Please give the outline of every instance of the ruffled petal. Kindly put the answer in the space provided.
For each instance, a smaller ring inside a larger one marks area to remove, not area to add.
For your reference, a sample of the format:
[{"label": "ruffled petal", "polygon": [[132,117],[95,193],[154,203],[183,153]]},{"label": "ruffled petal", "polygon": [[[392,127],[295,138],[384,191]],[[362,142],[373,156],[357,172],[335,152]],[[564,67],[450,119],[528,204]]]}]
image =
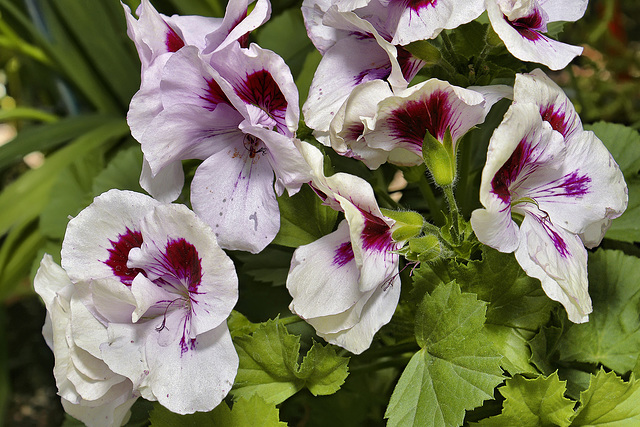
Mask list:
[{"label": "ruffled petal", "polygon": [[559,302],[565,307],[569,320],[575,323],[582,323],[588,321],[588,315],[592,310],[591,300],[588,293],[587,260],[587,252],[579,237],[557,226],[545,218],[529,215],[524,220],[521,226],[522,243],[515,253],[516,258],[527,275],[540,279],[545,293],[552,299]]},{"label": "ruffled petal", "polygon": [[399,276],[391,284],[381,285],[371,292],[369,297],[361,310],[359,322],[352,327],[339,332],[331,333],[318,334],[331,343],[342,347],[355,354],[359,354],[369,348],[375,334],[383,326],[389,322],[394,314],[399,300],[401,287]]}]

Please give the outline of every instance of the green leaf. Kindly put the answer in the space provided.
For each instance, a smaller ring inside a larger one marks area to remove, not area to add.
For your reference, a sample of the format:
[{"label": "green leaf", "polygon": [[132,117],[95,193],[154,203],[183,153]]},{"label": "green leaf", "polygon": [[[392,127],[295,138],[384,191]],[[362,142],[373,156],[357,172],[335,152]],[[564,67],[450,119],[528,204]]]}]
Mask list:
[{"label": "green leaf", "polygon": [[555,326],[541,327],[539,332],[528,342],[531,349],[531,355],[530,362],[534,365],[543,373],[549,375],[555,370],[552,361],[557,360],[558,347],[558,343],[562,333],[562,328]]},{"label": "green leaf", "polygon": [[605,235],[606,238],[632,243],[640,241],[640,177],[635,176],[626,179],[628,188],[629,202],[627,209],[620,217],[613,220],[611,227],[607,231]]},{"label": "green leaf", "polygon": [[560,426],[564,427],[570,425],[570,419],[574,414],[575,402],[563,396],[566,389],[566,382],[559,379],[556,372],[547,377],[541,376],[534,379],[527,379],[519,375],[507,380],[505,385],[497,390],[506,398],[503,404],[503,412],[499,415],[482,420],[476,425],[483,426],[513,426],[526,427],[549,426]]},{"label": "green leaf", "polygon": [[588,323],[570,325],[561,338],[559,345],[560,353],[560,360],[568,362],[577,361],[604,365],[618,373],[623,374],[633,369],[640,351],[640,294],[638,287],[637,275],[640,270],[640,259],[626,255],[619,251],[600,250],[589,256],[589,290],[593,303],[593,309]]},{"label": "green leaf", "polygon": [[49,201],[40,215],[40,230],[46,237],[62,240],[70,217],[75,216],[92,201],[91,184],[95,175],[103,168],[103,157],[92,154],[78,160],[61,172],[51,190],[51,195]]},{"label": "green leaf", "polygon": [[598,122],[594,124],[585,126],[585,129],[593,131],[596,135],[604,144],[617,162],[626,178],[636,175],[640,170],[640,133],[634,129],[618,124],[603,122]]},{"label": "green leaf", "polygon": [[483,329],[487,304],[477,300],[475,294],[462,294],[456,282],[436,287],[432,295],[426,295],[416,317],[416,338],[422,349],[413,356],[400,378],[391,398],[385,416],[389,419],[388,426],[449,426],[462,424],[466,410],[479,406],[484,400],[493,398],[493,389],[503,380],[500,367],[500,357],[488,343],[488,338]]},{"label": "green leaf", "polygon": [[188,427],[213,426],[236,427],[258,426],[271,427],[286,427],[286,423],[280,422],[278,409],[274,404],[270,404],[256,395],[249,399],[238,399],[230,409],[224,401],[211,411],[206,413],[198,412],[187,415],[178,415],[159,405],[155,405],[150,414],[151,427]]},{"label": "green leaf", "polygon": [[44,163],[40,168],[28,171],[6,187],[0,194],[0,204],[3,208],[0,214],[0,235],[4,234],[17,222],[36,218],[48,202],[51,190],[60,172],[74,161],[99,147],[104,146],[128,133],[129,129],[124,119],[117,119],[106,123],[88,132],[71,143],[47,157]]},{"label": "green leaf", "polygon": [[296,247],[313,242],[323,236],[332,232],[338,213],[332,209],[323,205],[321,199],[315,194],[311,188],[305,185],[298,193],[291,197],[285,194],[278,198],[281,220],[280,230],[272,243],[290,247]]},{"label": "green leaf", "polygon": [[624,426],[634,427],[640,425],[640,381],[636,380],[632,373],[628,383],[624,381],[613,372],[606,372],[601,368],[596,375],[592,375],[589,388],[580,395],[580,406],[572,423],[575,426],[591,426],[604,425],[626,427]]},{"label": "green leaf", "polygon": [[94,177],[91,191],[93,196],[97,196],[111,189],[129,190],[139,192],[144,192],[139,183],[142,166],[142,154],[139,144],[120,151],[109,162],[106,168],[101,171]]},{"label": "green leaf", "polygon": [[472,292],[477,294],[478,298],[489,303],[487,310],[487,323],[525,329],[531,331],[535,331],[549,319],[550,311],[554,304],[546,295],[542,289],[539,281],[526,275],[515,259],[514,254],[504,254],[483,245],[482,261],[471,261],[466,265],[459,264],[451,273],[451,279],[457,281],[465,292]]},{"label": "green leaf", "polygon": [[253,254],[241,252],[234,253],[234,257],[241,261],[242,265],[237,268],[240,274],[246,274],[251,277],[254,281],[271,284],[273,286],[281,286],[285,284],[289,272],[292,253],[291,249],[282,248],[273,246],[269,246],[257,254]]},{"label": "green leaf", "polygon": [[292,74],[295,78],[300,74],[309,53],[316,50],[307,35],[300,7],[288,9],[281,14],[273,17],[270,20],[257,30],[257,42],[262,47],[274,51],[282,57],[290,68]]},{"label": "green leaf", "polygon": [[46,151],[55,148],[63,143],[80,136],[108,122],[113,122],[114,118],[108,116],[95,114],[97,115],[84,115],[65,118],[53,123],[38,126],[30,127],[20,131],[17,136],[6,144],[0,147],[0,172],[8,166],[21,160],[27,154],[34,151]]},{"label": "green leaf", "polygon": [[234,341],[240,359],[240,363],[232,394],[237,397],[250,397],[257,394],[268,402],[277,404],[282,402],[306,386],[314,395],[330,394],[338,390],[348,375],[348,358],[337,356],[333,348],[314,343],[300,365],[299,362],[300,337],[290,334],[278,320],[270,320],[262,325],[250,335],[236,336]]},{"label": "green leaf", "polygon": [[58,15],[80,45],[84,54],[89,59],[88,63],[96,70],[110,92],[116,96],[121,106],[127,106],[133,94],[138,90],[140,83],[140,63],[132,48],[133,44],[126,36],[126,25],[123,8],[116,2],[95,2],[91,3],[73,0],[53,0],[53,4]]},{"label": "green leaf", "polygon": [[482,260],[472,261],[465,265],[453,261],[437,269],[437,276],[430,267],[424,266],[414,272],[414,288],[412,299],[419,298],[421,293],[431,290],[435,284],[455,280],[465,292],[475,293],[480,300],[488,302],[486,317],[487,333],[492,335],[492,343],[503,357],[502,362],[504,368],[512,374],[528,372],[538,373],[529,362],[531,351],[527,341],[533,338],[536,331],[548,321],[554,302],[549,299],[541,288],[540,282],[527,276],[522,270],[512,254],[503,254],[484,245]]}]

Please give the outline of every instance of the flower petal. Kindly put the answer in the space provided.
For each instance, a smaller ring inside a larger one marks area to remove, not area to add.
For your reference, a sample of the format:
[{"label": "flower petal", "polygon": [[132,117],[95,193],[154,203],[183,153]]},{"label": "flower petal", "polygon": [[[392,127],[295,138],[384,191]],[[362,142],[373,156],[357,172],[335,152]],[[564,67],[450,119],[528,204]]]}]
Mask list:
[{"label": "flower petal", "polygon": [[226,150],[217,153],[207,159],[198,167],[191,186],[191,199],[194,210],[214,231],[222,248],[234,250],[243,250],[255,253],[259,252],[273,240],[279,229],[279,210],[273,186],[274,175],[271,166],[261,151],[252,151],[239,144],[234,144]]},{"label": "flower petal", "polygon": [[516,258],[528,276],[540,279],[545,293],[552,299],[559,302],[565,307],[569,320],[575,323],[582,323],[588,321],[588,314],[592,311],[591,300],[588,293],[587,262],[587,253],[579,237],[557,226],[546,219],[532,216],[526,216],[521,226],[522,243],[515,253]]},{"label": "flower petal", "polygon": [[137,272],[126,268],[127,257],[131,248],[140,246],[138,225],[142,217],[160,203],[148,196],[130,191],[111,190],[95,198],[92,204],[81,212],[69,222],[62,246],[62,266],[73,282],[88,281],[105,278],[115,278],[125,283],[131,283]]}]

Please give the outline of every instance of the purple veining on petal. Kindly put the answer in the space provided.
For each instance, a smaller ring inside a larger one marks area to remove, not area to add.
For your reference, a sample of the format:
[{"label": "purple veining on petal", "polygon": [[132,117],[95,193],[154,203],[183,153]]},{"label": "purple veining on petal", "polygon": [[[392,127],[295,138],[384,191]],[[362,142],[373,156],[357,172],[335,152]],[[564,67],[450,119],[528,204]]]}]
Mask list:
[{"label": "purple veining on petal", "polygon": [[208,102],[209,103],[205,107],[208,111],[214,111],[218,104],[223,103],[231,105],[226,95],[217,82],[213,79],[205,79],[207,86],[206,93],[203,97],[201,94],[200,98]]},{"label": "purple veining on petal", "polygon": [[381,80],[385,79],[390,76],[391,72],[391,64],[389,61],[384,67],[368,69],[362,70],[361,72],[354,76],[354,84],[357,85],[370,81],[379,79]]},{"label": "purple veining on petal", "polygon": [[397,52],[397,59],[401,68],[402,73],[404,78],[409,83],[417,73],[422,69],[426,62],[412,55],[409,51],[405,49],[401,46],[396,46]]},{"label": "purple veining on petal", "polygon": [[405,8],[409,8],[411,11],[420,13],[421,9],[425,9],[431,7],[435,7],[438,0],[392,0],[392,3],[395,3]]},{"label": "purple veining on petal", "polygon": [[167,272],[171,274],[184,285],[185,285],[190,293],[196,292],[201,282],[202,277],[201,260],[195,247],[183,238],[176,240],[171,240],[167,243],[165,256]]},{"label": "purple veining on petal", "polygon": [[560,133],[566,138],[568,133],[569,127],[569,120],[565,116],[564,112],[559,108],[556,109],[554,105],[550,104],[545,107],[541,107],[540,112],[543,120],[549,122],[554,130],[558,131]]},{"label": "purple veining on petal", "polygon": [[104,263],[110,267],[115,275],[118,277],[123,284],[130,286],[134,278],[140,273],[145,274],[143,270],[136,268],[127,268],[128,255],[131,249],[140,247],[143,241],[140,231],[133,231],[127,228],[125,233],[121,234],[115,241],[109,240],[113,247],[108,249],[109,257]]},{"label": "purple veining on petal", "polygon": [[165,44],[169,52],[176,52],[180,49],[185,46],[185,44],[181,37],[177,34],[173,28],[166,24],[168,30],[166,35]]},{"label": "purple veining on petal", "polygon": [[543,228],[552,241],[556,249],[560,255],[564,258],[568,258],[571,254],[568,249],[567,243],[564,240],[551,226],[551,223],[547,215],[542,217],[535,215],[531,215]]},{"label": "purple veining on petal", "polygon": [[580,174],[577,170],[551,182],[546,185],[535,190],[535,194],[536,198],[561,196],[570,197],[582,197],[589,193],[591,178],[584,174]]},{"label": "purple veining on petal", "polygon": [[391,130],[391,136],[401,141],[421,147],[425,138],[427,131],[437,139],[442,140],[448,127],[450,127],[452,115],[451,106],[449,99],[449,95],[445,92],[437,90],[424,99],[409,101],[402,106],[392,111],[387,123]]},{"label": "purple veining on petal", "polygon": [[352,246],[350,241],[341,244],[336,250],[334,256],[333,260],[333,264],[339,267],[342,267],[350,262],[354,259],[354,255]]},{"label": "purple veining on petal", "polygon": [[275,120],[278,132],[285,133],[287,128],[286,123],[286,112],[288,104],[286,99],[272,75],[267,70],[263,69],[247,75],[245,79],[235,90],[239,97],[245,102],[256,106],[262,110]]},{"label": "purple veining on petal", "polygon": [[361,211],[365,219],[364,227],[362,232],[363,246],[364,249],[373,250],[380,252],[385,252],[390,250],[395,245],[391,237],[391,229],[383,220],[365,211]]},{"label": "purple veining on petal", "polygon": [[492,192],[498,196],[502,201],[508,204],[511,202],[511,186],[518,180],[526,167],[530,163],[533,150],[531,145],[523,138],[509,158],[496,173],[491,182],[492,186]]},{"label": "purple veining on petal", "polygon": [[359,137],[363,135],[365,128],[364,123],[360,122],[355,122],[350,124],[344,132],[343,137],[346,141],[357,141]]},{"label": "purple veining on petal", "polygon": [[543,18],[539,11],[536,9],[533,13],[527,16],[519,18],[511,22],[505,15],[504,17],[505,21],[509,23],[521,36],[531,41],[535,41],[543,37],[539,33],[545,29]]}]

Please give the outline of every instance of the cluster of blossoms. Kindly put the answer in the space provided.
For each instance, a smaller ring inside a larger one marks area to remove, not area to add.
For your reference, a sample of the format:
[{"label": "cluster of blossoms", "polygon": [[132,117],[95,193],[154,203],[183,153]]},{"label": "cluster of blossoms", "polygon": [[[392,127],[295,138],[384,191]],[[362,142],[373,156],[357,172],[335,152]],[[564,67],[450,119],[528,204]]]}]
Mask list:
[{"label": "cluster of blossoms", "polygon": [[[290,310],[308,322],[328,342],[358,354],[370,347],[375,333],[392,318],[400,297],[399,252],[407,242],[392,239],[395,221],[382,213],[371,186],[364,179],[344,173],[326,176],[322,151],[296,137],[299,118],[298,92],[288,67],[277,54],[248,43],[248,34],[270,18],[269,1],[258,0],[247,15],[248,0],[230,1],[224,18],[164,16],[143,0],[136,17],[124,5],[129,33],[142,62],[142,86],[132,100],[127,120],[144,156],[140,185],[154,197],[113,190],[102,195],[70,222],[62,246],[62,268],[45,255],[34,284],[49,312],[44,333],[56,356],[55,374],[66,411],[81,420],[94,425],[120,425],[137,396],[156,401],[178,414],[212,410],[227,395],[234,381],[239,361],[225,323],[239,296],[234,264],[222,249],[260,253],[275,237],[281,225],[277,196],[295,193],[307,183],[324,203],[345,216],[334,232],[295,250],[286,283],[292,298]],[[462,88],[434,78],[409,86],[426,61],[412,55],[405,46],[474,20],[486,10],[493,29],[514,56],[559,69],[582,51],[545,37],[547,22],[577,20],[585,11],[587,0],[472,0],[468,1],[304,0],[302,10],[310,39],[323,55],[303,107],[304,119],[319,142],[374,169],[387,162],[406,167],[425,163],[437,185],[449,189],[456,183],[456,146],[465,134],[484,121],[492,106],[503,97],[514,101],[491,139],[479,197],[484,209],[475,210],[470,221],[479,241],[504,252],[513,252],[526,274],[539,279],[547,295],[563,304],[571,321],[585,322],[591,309],[587,288],[586,249],[600,243],[612,219],[622,214],[627,204],[626,186],[618,166],[594,134],[583,130],[579,117],[562,91],[539,70],[517,76],[514,87],[499,85]],[[194,212],[172,203],[181,194],[185,180],[181,160],[201,159],[191,183],[190,200]]]}]

